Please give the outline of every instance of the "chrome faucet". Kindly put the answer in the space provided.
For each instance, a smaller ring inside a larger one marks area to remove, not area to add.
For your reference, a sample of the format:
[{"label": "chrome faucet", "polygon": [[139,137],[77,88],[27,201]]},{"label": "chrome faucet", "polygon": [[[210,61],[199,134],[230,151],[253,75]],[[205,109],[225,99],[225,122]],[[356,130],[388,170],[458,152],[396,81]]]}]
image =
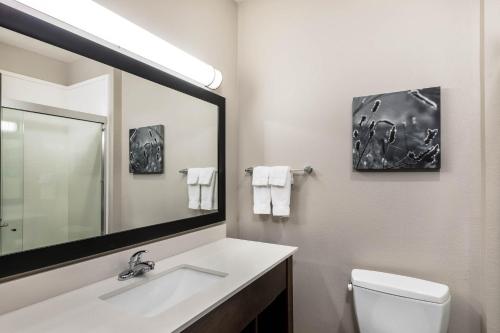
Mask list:
[{"label": "chrome faucet", "polygon": [[137,252],[132,255],[129,261],[129,269],[125,270],[118,275],[118,280],[122,281],[130,279],[137,276],[141,275],[154,269],[155,263],[152,261],[142,261],[142,255],[148,251],[142,250]]}]

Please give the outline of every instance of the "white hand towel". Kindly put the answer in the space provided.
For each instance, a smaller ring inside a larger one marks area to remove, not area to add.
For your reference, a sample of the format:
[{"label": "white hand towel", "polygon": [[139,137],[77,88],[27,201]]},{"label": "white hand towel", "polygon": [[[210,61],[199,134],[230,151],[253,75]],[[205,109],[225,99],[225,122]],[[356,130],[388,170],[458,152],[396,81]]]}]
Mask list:
[{"label": "white hand towel", "polygon": [[200,173],[201,168],[189,168],[187,174],[187,184],[189,185],[193,185],[198,184]]},{"label": "white hand towel", "polygon": [[287,180],[289,175],[290,175],[290,167],[288,166],[275,166],[270,168],[269,180],[269,184],[272,186],[285,186]]},{"label": "white hand towel", "polygon": [[187,177],[188,199],[188,205],[189,209],[200,209],[200,198],[201,192],[200,185],[198,184],[200,172],[200,168],[189,168],[188,171]]},{"label": "white hand towel", "polygon": [[213,210],[217,208],[215,197],[216,180],[217,180],[215,168],[211,167],[212,168],[203,168],[201,172],[200,171],[200,176],[199,180],[201,189],[201,210]]},{"label": "white hand towel", "polygon": [[255,186],[268,186],[269,184],[270,167],[264,166],[258,166],[253,168],[252,177],[252,185]]},{"label": "white hand towel", "polygon": [[263,166],[258,166],[253,169],[252,180],[253,189],[254,209],[254,214],[271,214],[271,190],[269,186],[269,174],[270,168]]},{"label": "white hand towel", "polygon": [[207,167],[205,168],[200,168],[199,171],[199,184],[202,185],[209,185],[211,184],[213,175],[214,175],[215,169],[214,167]]},{"label": "white hand towel", "polygon": [[291,186],[293,182],[293,177],[290,171],[290,169],[288,166],[288,171],[285,176],[285,182],[283,186],[271,185],[271,190],[272,210],[273,216],[281,216],[288,217],[290,214],[290,204],[291,190]]}]

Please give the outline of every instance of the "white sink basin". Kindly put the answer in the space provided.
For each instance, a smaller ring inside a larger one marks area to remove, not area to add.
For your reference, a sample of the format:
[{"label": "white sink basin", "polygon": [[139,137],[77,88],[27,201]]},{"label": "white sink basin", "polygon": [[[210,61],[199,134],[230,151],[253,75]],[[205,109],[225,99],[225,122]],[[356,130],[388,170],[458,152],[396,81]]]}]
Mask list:
[{"label": "white sink basin", "polygon": [[208,288],[220,280],[224,278],[227,274],[188,265],[183,265],[150,277],[138,282],[99,297],[99,298],[128,312],[146,317],[152,317],[161,313],[188,298]]}]

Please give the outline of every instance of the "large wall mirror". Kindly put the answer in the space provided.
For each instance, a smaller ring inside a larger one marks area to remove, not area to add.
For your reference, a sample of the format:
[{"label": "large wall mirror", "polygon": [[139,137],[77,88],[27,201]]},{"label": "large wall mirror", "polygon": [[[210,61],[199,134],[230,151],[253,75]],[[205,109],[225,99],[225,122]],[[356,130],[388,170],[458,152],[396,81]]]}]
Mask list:
[{"label": "large wall mirror", "polygon": [[[7,278],[61,264],[223,221],[225,217],[224,174],[224,98],[174,77],[159,70],[6,6],[0,5],[1,160],[0,167],[0,278]],[[187,179],[189,168],[191,179]]]}]

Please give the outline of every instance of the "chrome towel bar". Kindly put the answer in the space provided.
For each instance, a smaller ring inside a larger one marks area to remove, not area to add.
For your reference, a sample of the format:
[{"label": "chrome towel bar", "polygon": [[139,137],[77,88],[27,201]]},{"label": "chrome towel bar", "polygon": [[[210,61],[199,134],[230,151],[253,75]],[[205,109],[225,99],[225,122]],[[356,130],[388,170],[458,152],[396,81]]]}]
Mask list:
[{"label": "chrome towel bar", "polygon": [[184,169],[182,169],[177,172],[181,174],[187,175],[188,171],[188,169],[186,168]]},{"label": "chrome towel bar", "polygon": [[[309,166],[307,166],[302,169],[291,169],[291,172],[294,173],[310,174],[314,171],[313,167]],[[247,175],[252,175],[253,173],[253,167],[249,167],[244,170]]]}]

